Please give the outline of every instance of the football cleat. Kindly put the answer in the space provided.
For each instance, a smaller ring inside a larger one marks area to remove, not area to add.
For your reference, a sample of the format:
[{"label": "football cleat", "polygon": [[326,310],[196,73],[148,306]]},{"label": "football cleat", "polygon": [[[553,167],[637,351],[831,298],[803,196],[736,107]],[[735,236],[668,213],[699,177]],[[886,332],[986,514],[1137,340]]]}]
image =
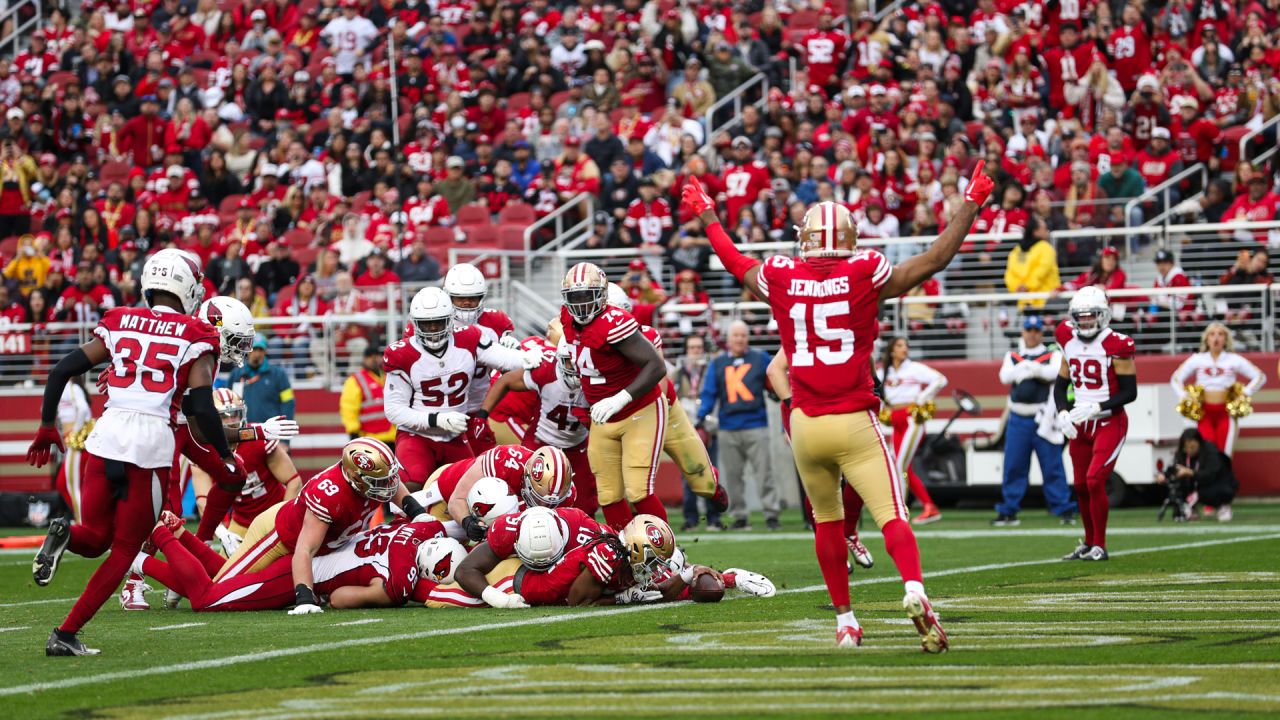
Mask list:
[{"label": "football cleat", "polygon": [[907,592],[904,598],[903,606],[908,616],[913,622],[921,637],[922,649],[929,653],[941,653],[946,651],[949,646],[946,634],[941,625],[938,616],[933,610],[927,599],[915,592]]},{"label": "football cleat", "polygon": [[70,540],[70,521],[66,518],[59,518],[50,522],[48,534],[34,560],[32,566],[33,578],[38,586],[47,586],[51,581],[56,571],[62,555],[66,550]]},{"label": "football cleat", "polygon": [[872,555],[866,547],[860,541],[856,535],[846,537],[846,543],[851,556],[856,564],[865,569],[871,569],[875,563]]},{"label": "football cleat", "polygon": [[1217,520],[1220,522],[1230,522],[1233,518],[1233,512],[1231,504],[1219,506],[1216,512]]},{"label": "football cleat", "polygon": [[1020,525],[1020,521],[1016,515],[999,514],[995,519],[991,521],[991,525],[995,527],[1015,527]]},{"label": "football cleat", "polygon": [[167,589],[165,593],[164,602],[165,609],[176,609],[182,600],[182,595],[171,589]]},{"label": "football cleat", "polygon": [[860,647],[863,635],[863,629],[860,627],[841,627],[837,629],[836,643],[836,647],[840,648],[851,647],[853,648]]},{"label": "football cleat", "polygon": [[1092,546],[1088,551],[1081,555],[1080,559],[1084,561],[1105,561],[1109,560],[1109,556],[1105,548],[1098,546]]},{"label": "football cleat", "polygon": [[228,557],[235,553],[242,541],[241,537],[232,532],[227,528],[221,525],[216,525],[214,531],[215,535],[222,547],[223,554]]},{"label": "football cleat", "polygon": [[1090,546],[1085,543],[1082,539],[1080,543],[1070,554],[1062,556],[1062,560],[1066,561],[1077,560],[1081,559],[1090,549]]},{"label": "football cleat", "polygon": [[86,656],[99,654],[100,650],[86,647],[75,634],[63,633],[54,628],[46,643],[46,656]]},{"label": "football cleat", "polygon": [[709,513],[722,514],[728,510],[730,502],[729,497],[727,492],[722,484],[717,484],[716,490],[712,497],[707,499]]},{"label": "football cleat", "polygon": [[942,519],[942,514],[936,505],[932,503],[924,504],[921,514],[911,521],[913,525],[924,525],[936,522]]},{"label": "football cleat", "polygon": [[722,572],[721,576],[726,589],[737,589],[745,593],[758,597],[773,597],[776,593],[775,585],[768,578],[760,574],[742,569],[730,568]]},{"label": "football cleat", "polygon": [[131,573],[126,580],[119,594],[119,600],[122,608],[126,610],[149,610],[150,606],[145,597],[145,593],[151,589],[145,582],[143,577],[135,573]]}]

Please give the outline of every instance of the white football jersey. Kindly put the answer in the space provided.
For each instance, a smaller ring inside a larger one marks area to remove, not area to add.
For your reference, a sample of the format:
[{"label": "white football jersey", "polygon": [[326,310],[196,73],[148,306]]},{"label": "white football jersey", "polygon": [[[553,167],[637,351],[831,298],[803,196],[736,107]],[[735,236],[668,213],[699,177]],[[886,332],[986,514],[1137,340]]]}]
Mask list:
[{"label": "white football jersey", "polygon": [[1101,404],[1111,398],[1118,388],[1117,375],[1114,368],[1114,359],[1132,359],[1135,353],[1134,339],[1106,328],[1091,342],[1084,342],[1078,338],[1068,322],[1062,322],[1057,326],[1056,337],[1063,350],[1063,355],[1074,390],[1075,403],[1083,401]]},{"label": "white football jersey", "polygon": [[524,373],[524,386],[539,391],[540,409],[535,430],[535,438],[544,444],[566,450],[577,446],[586,441],[590,429],[583,425],[574,413],[574,409],[590,408],[581,390],[573,390],[566,385],[557,362],[551,361]]},{"label": "white football jersey", "polygon": [[[426,351],[414,336],[388,346],[384,354],[386,377],[384,404],[388,419],[401,430],[444,441],[453,439],[456,434],[426,424],[425,414],[452,411],[466,413],[468,387],[478,368],[477,344],[482,334],[474,326],[453,333],[448,347],[438,356]],[[400,413],[401,408],[408,409],[410,413]]]}]

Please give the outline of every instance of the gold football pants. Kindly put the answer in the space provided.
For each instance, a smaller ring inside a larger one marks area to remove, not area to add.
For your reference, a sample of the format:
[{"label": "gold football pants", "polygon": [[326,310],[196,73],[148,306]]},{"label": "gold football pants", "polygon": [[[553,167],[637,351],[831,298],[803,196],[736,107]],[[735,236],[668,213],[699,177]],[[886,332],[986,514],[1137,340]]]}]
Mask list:
[{"label": "gold football pants", "polygon": [[667,421],[667,402],[660,394],[654,401],[628,416],[615,416],[614,420],[601,425],[592,424],[588,441],[588,460],[597,481],[599,504],[605,506],[624,500],[635,503],[653,494],[657,469],[663,447]]},{"label": "gold football pants", "polygon": [[842,474],[865,502],[878,526],[882,527],[894,518],[909,520],[901,495],[902,487],[891,448],[881,431],[877,415],[871,411],[809,417],[799,409],[793,409],[790,418],[792,446],[796,464],[802,483],[812,505],[816,523],[841,520],[844,516],[840,482]]}]

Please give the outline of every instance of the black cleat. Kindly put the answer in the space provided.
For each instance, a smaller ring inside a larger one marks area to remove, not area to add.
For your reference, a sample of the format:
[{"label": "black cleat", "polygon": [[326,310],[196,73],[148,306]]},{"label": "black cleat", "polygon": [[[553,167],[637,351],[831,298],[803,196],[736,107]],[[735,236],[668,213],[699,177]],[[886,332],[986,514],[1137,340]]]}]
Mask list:
[{"label": "black cleat", "polygon": [[777,518],[771,518],[766,518],[766,526],[769,531],[777,531],[781,530],[781,526]]},{"label": "black cleat", "polygon": [[1016,515],[999,514],[990,524],[996,527],[1015,527],[1020,525],[1020,521]]},{"label": "black cleat", "polygon": [[1077,548],[1067,555],[1064,555],[1061,559],[1065,561],[1078,560],[1082,559],[1091,550],[1090,546],[1081,541]]},{"label": "black cleat", "polygon": [[58,656],[87,656],[100,654],[100,650],[86,647],[81,641],[76,634],[63,632],[55,628],[46,643],[46,655],[51,657]]},{"label": "black cleat", "polygon": [[1076,523],[1075,513],[1068,511],[1059,516],[1059,521],[1061,525],[1068,526],[1074,526]]},{"label": "black cleat", "polygon": [[1084,561],[1109,561],[1109,556],[1105,548],[1098,546],[1093,546],[1079,558]]},{"label": "black cleat", "polygon": [[50,583],[56,571],[62,555],[66,550],[70,540],[70,521],[65,518],[57,518],[50,523],[48,534],[34,560],[32,566],[33,577],[36,584],[43,587]]}]

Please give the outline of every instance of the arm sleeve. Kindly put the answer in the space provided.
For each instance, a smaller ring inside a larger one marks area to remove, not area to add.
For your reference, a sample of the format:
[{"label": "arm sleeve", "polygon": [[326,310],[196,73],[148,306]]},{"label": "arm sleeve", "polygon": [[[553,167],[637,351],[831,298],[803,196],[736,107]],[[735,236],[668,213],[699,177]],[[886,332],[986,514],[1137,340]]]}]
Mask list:
[{"label": "arm sleeve", "polygon": [[412,386],[401,372],[387,373],[384,394],[384,411],[389,421],[398,428],[419,433],[423,433],[434,428],[431,418],[432,413],[413,409],[411,405],[413,394]]},{"label": "arm sleeve", "polygon": [[348,377],[344,384],[340,397],[339,404],[340,417],[345,430],[348,434],[359,432],[360,428],[359,413],[362,398],[359,386],[354,377]]},{"label": "arm sleeve", "polygon": [[1059,376],[1055,381],[1053,393],[1055,404],[1059,411],[1070,410],[1072,405],[1068,400],[1068,395],[1069,379],[1061,376]]},{"label": "arm sleeve", "polygon": [[738,250],[730,237],[719,222],[715,222],[706,227],[707,236],[713,249],[727,270],[737,279],[741,282],[749,269],[759,264],[759,261],[747,257]]},{"label": "arm sleeve", "polygon": [[697,420],[701,420],[711,413],[715,407],[719,392],[717,378],[715,372],[716,364],[714,360],[707,366],[704,374]]},{"label": "arm sleeve", "polygon": [[1002,364],[999,371],[999,379],[1002,384],[1008,385],[1012,385],[1014,381],[1013,373],[1016,366],[1013,360],[1013,353],[1011,352],[1005,354]]},{"label": "arm sleeve", "polygon": [[1195,472],[1193,480],[1198,487],[1202,488],[1216,484],[1219,476],[1222,472],[1221,454],[1213,450],[1208,450],[1202,446],[1200,454],[1200,463]]},{"label": "arm sleeve", "polygon": [[1118,391],[1107,400],[1099,404],[1100,410],[1114,410],[1130,403],[1136,399],[1137,393],[1137,384],[1136,375],[1118,375],[1117,378]]},{"label": "arm sleeve", "polygon": [[82,348],[77,348],[60,360],[48,374],[41,410],[41,424],[50,425],[54,423],[58,416],[58,410],[62,395],[68,383],[73,376],[87,372],[92,369],[93,364]]}]

